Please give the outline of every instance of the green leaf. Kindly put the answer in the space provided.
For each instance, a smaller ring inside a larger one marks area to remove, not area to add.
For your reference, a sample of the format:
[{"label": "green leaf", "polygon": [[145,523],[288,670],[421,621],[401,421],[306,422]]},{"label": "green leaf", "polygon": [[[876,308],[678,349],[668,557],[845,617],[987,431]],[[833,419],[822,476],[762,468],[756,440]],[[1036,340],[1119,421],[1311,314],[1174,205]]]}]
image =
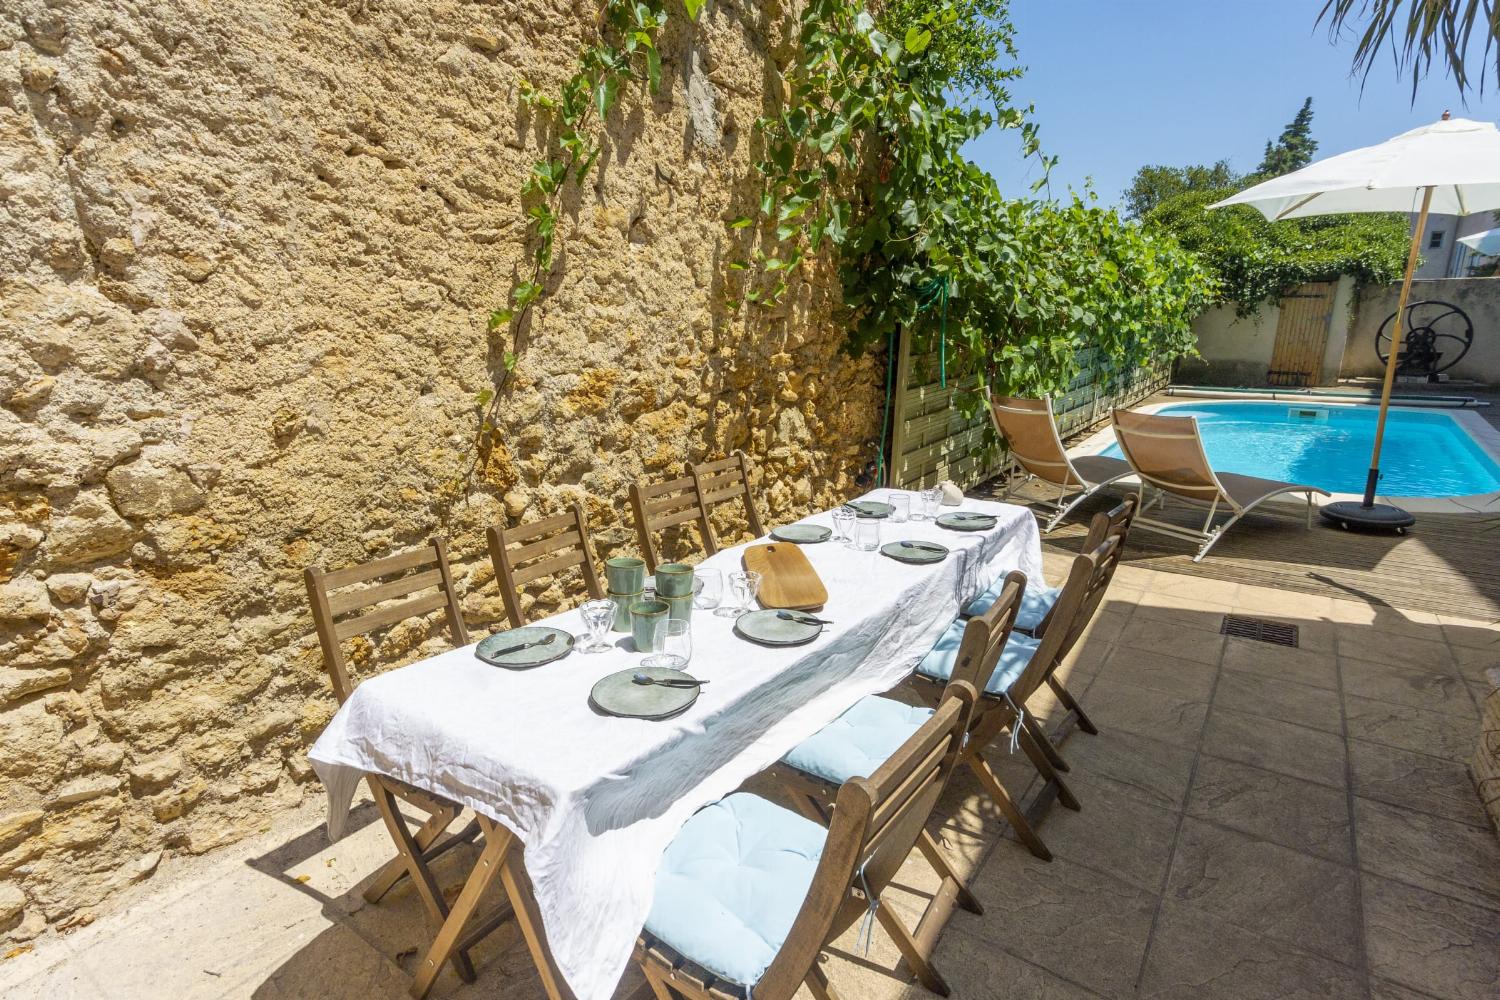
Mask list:
[{"label": "green leaf", "polygon": [[912,25],[906,31],[904,39],[904,48],[908,53],[915,54],[919,53],[926,49],[932,40],[931,32],[916,25]]},{"label": "green leaf", "polygon": [[503,356],[503,363],[504,367],[507,372],[513,372],[518,364],[518,357],[516,353],[512,351],[506,351]]},{"label": "green leaf", "polygon": [[502,309],[491,310],[488,321],[488,330],[494,331],[509,323],[514,315],[512,309]]},{"label": "green leaf", "polygon": [[481,390],[476,394],[475,401],[477,407],[482,408],[488,405],[495,395],[492,389],[486,388]]},{"label": "green leaf", "polygon": [[595,85],[593,94],[595,106],[601,120],[607,118],[608,112],[617,100],[619,87],[619,80],[614,74],[605,74]]},{"label": "green leaf", "polygon": [[732,221],[727,227],[731,230],[737,230],[747,228],[753,224],[753,220],[747,217],[741,217]]},{"label": "green leaf", "polygon": [[660,90],[661,82],[661,55],[654,46],[646,50],[646,58],[649,88],[654,93]]},{"label": "green leaf", "polygon": [[513,306],[518,310],[522,309],[534,302],[540,295],[543,289],[539,283],[527,281],[518,282],[513,290],[512,297]]},{"label": "green leaf", "polygon": [[683,4],[690,20],[696,20],[707,0],[683,0]]}]

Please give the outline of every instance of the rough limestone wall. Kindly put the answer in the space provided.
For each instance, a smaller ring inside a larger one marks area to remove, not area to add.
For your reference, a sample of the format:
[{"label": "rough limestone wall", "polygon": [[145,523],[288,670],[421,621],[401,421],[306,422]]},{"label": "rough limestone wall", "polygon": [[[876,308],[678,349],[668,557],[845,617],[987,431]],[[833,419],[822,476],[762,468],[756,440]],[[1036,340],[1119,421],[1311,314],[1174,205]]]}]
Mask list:
[{"label": "rough limestone wall", "polygon": [[[848,495],[873,454],[883,381],[877,359],[842,357],[835,278],[814,276],[771,320],[750,324],[722,306],[724,263],[740,254],[724,224],[752,204],[751,147],[778,25],[776,4],[717,0],[697,28],[679,24],[664,35],[666,87],[654,100],[631,97],[611,116],[601,184],[570,199],[556,275],[513,386],[500,402],[498,445],[476,465],[477,392],[493,384],[500,356],[483,323],[523,263],[518,190],[535,157],[539,125],[518,107],[518,81],[555,86],[568,72],[598,8],[587,0],[239,0],[11,0],[0,9],[0,744],[0,938],[20,939],[88,918],[113,889],[150,875],[164,852],[200,853],[262,828],[274,811],[318,790],[304,751],[334,711],[299,577],[306,564],[343,565],[447,534],[458,557],[466,610],[476,628],[501,617],[481,542],[485,524],[541,516],[583,499],[604,553],[633,546],[624,500],[630,480],[678,475],[686,462],[744,447],[757,465],[766,513],[773,522]],[[406,629],[360,657],[378,667],[412,655],[427,633]],[[569,598],[556,587],[527,596],[543,610]]]}]

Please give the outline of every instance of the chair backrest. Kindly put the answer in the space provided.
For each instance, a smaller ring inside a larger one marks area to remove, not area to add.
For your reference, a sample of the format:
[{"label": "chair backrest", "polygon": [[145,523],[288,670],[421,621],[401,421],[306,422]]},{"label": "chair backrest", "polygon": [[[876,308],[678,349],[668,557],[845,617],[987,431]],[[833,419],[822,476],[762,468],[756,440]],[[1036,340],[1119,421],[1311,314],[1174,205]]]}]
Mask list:
[{"label": "chair backrest", "polygon": [[1233,504],[1211,467],[1202,443],[1195,417],[1153,414],[1117,409],[1113,411],[1114,430],[1122,453],[1131,466],[1143,480],[1163,490],[1185,498],[1207,503],[1222,501]]},{"label": "chair backrest", "polygon": [[581,506],[576,502],[568,512],[507,529],[495,524],[487,530],[488,547],[508,619],[514,629],[526,624],[520,605],[517,588],[540,578],[555,575],[572,567],[579,567],[590,598],[600,599],[604,596],[597,570],[596,559]]},{"label": "chair backrest", "polygon": [[1057,430],[1050,399],[1037,399],[998,396],[989,398],[989,408],[995,428],[1005,441],[1011,456],[1029,473],[1046,482],[1062,487],[1082,487],[1086,485],[1073,468]]},{"label": "chair backrest", "polygon": [[439,609],[443,610],[456,647],[468,644],[469,640],[446,554],[446,544],[442,538],[433,538],[427,545],[404,553],[330,571],[314,565],[303,571],[315,626],[335,694],[342,705],[354,690],[341,644],[346,640],[416,618],[422,618]]},{"label": "chair backrest", "polygon": [[1004,649],[1012,633],[1027,583],[1025,573],[1013,571],[1007,575],[999,597],[984,613],[972,617],[967,621],[948,686],[966,683],[977,691],[985,690],[1000,661]]},{"label": "chair backrest", "polygon": [[654,573],[660,560],[654,537],[655,532],[696,521],[707,555],[717,553],[717,545],[708,523],[706,509],[702,501],[696,478],[690,474],[667,482],[650,485],[639,483],[633,484],[630,491],[632,507],[640,540],[640,547],[649,572]]},{"label": "chair backrest", "polygon": [[[1139,497],[1131,494],[1109,511],[1102,511],[1094,515],[1080,552],[1092,552],[1108,539],[1118,538],[1120,543],[1111,550],[1106,569],[1106,586],[1114,574],[1124,550],[1124,544],[1139,507]],[[1056,607],[1056,602],[1033,630],[1033,635],[1041,638],[1052,621]],[[1077,626],[1077,632],[1081,632],[1088,623],[1087,619]]]},{"label": "chair backrest", "polygon": [[1066,580],[1054,605],[1052,622],[1040,639],[1037,648],[1021,675],[1010,689],[1013,701],[1021,705],[1054,670],[1079,637],[1103,598],[1117,560],[1116,554],[1123,544],[1123,535],[1107,539],[1094,548],[1075,557]]},{"label": "chair backrest", "polygon": [[[689,468],[696,483],[701,503],[707,514],[717,505],[738,500],[742,501],[748,523],[754,537],[763,536],[764,532],[750,484],[748,459],[743,451],[737,451],[727,458],[712,462],[694,464]],[[717,548],[717,537],[712,542]]]},{"label": "chair backrest", "polygon": [[949,686],[933,716],[870,776],[853,778],[839,789],[824,850],[807,895],[780,952],[754,988],[755,1000],[789,1000],[796,992],[832,934],[839,911],[849,904],[854,890],[877,898],[910,854],[956,764],[977,694],[967,683]]}]

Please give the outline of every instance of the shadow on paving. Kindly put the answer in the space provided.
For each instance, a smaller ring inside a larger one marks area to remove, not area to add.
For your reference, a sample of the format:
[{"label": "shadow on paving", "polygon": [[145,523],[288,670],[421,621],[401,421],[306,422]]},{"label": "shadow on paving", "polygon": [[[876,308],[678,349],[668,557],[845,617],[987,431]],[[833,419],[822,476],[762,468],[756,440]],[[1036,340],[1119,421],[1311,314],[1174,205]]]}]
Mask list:
[{"label": "shadow on paving", "polygon": [[[1500,843],[1479,804],[1466,764],[1475,750],[1484,669],[1500,661],[1500,631],[1366,604],[1157,571],[1139,552],[1120,571],[1090,630],[1063,668],[1063,679],[1101,730],[1092,736],[1073,729],[1059,735],[1079,813],[1050,804],[1038,828],[1056,859],[1040,862],[1017,843],[968,770],[957,771],[930,826],[987,908],[985,914],[954,913],[934,959],[957,997],[1142,997],[1202,1000],[1292,996],[1474,1000],[1500,995]],[[285,890],[315,895],[330,926],[295,947],[252,996],[404,997],[414,962],[434,931],[414,893],[399,886],[378,905],[364,905],[359,890],[391,851],[388,840],[366,850],[359,884],[322,896],[294,877],[332,850],[319,827],[248,863]],[[893,945],[878,928],[867,951],[852,928],[828,949],[824,969],[847,1000],[929,996],[906,978]],[[464,987],[449,967],[439,978],[434,996],[540,997],[541,989],[520,936],[508,924],[474,951],[478,983]],[[937,887],[937,879],[915,854],[884,901],[911,923]],[[1218,630],[1228,610],[1298,626],[1296,648],[1222,636]],[[987,753],[992,767],[1013,794],[1036,795],[1030,764],[996,746]],[[460,849],[437,865],[446,896],[455,895],[474,853]],[[1063,715],[1056,700],[1040,692],[1029,707],[1054,727]],[[1048,576],[1060,580],[1070,553],[1048,545]],[[787,803],[778,786],[761,776],[749,789]],[[617,997],[640,985],[632,970]]]}]

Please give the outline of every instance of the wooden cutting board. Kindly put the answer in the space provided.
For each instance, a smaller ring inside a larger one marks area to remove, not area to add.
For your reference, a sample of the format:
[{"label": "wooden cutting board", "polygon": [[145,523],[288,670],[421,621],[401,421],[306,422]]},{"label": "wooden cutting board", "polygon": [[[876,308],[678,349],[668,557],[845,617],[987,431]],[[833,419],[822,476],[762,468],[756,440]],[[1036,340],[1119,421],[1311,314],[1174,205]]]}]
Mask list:
[{"label": "wooden cutting board", "polygon": [[741,559],[746,570],[762,574],[762,581],[759,590],[759,600],[764,607],[809,610],[820,608],[828,601],[828,594],[825,586],[799,546],[792,543],[773,543],[747,547]]}]

